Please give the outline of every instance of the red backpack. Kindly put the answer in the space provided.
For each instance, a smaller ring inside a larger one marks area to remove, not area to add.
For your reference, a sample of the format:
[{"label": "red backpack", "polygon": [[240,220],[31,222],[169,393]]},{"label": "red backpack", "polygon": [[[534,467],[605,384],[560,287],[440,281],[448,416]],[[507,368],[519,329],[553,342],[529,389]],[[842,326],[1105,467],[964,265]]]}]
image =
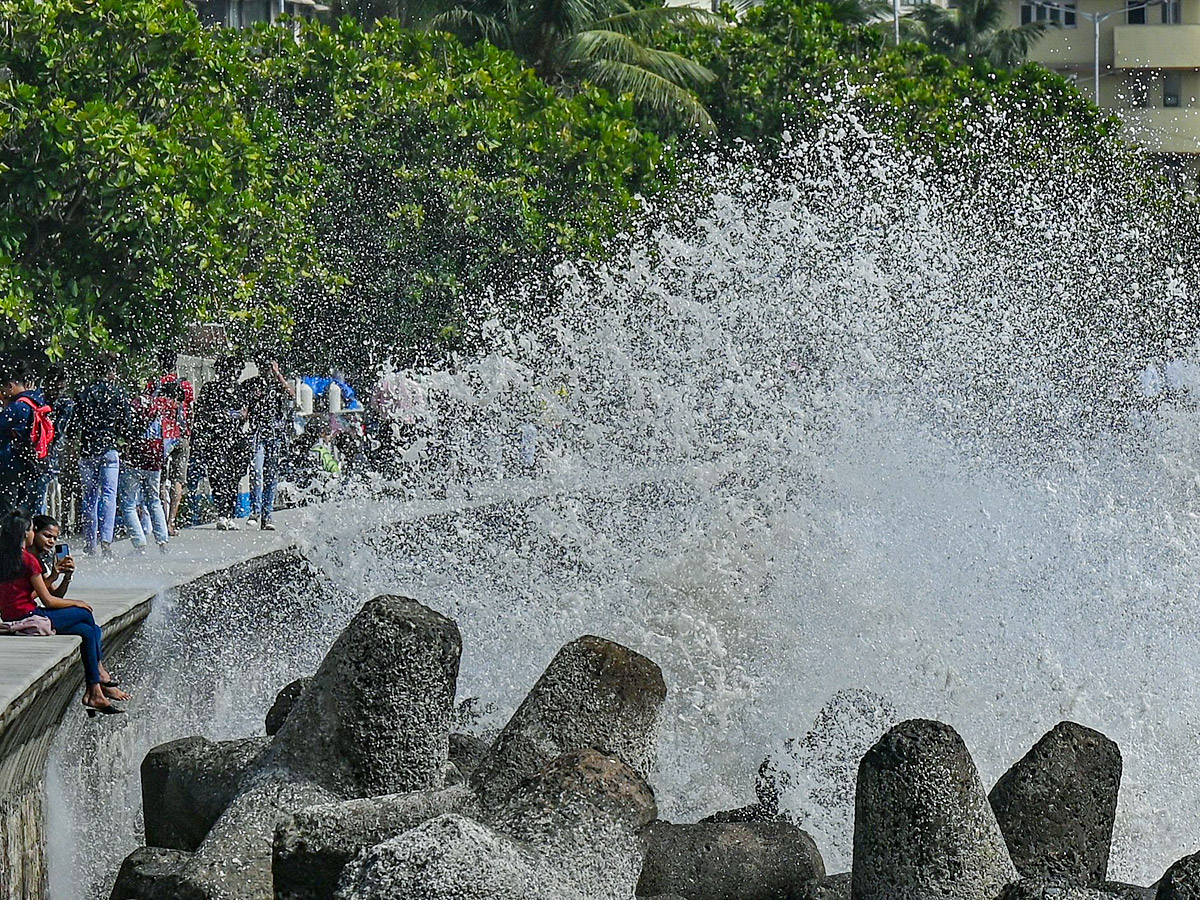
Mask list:
[{"label": "red backpack", "polygon": [[30,434],[32,449],[37,460],[44,460],[48,455],[55,436],[55,429],[54,424],[50,416],[51,406],[40,406],[30,397],[22,396],[15,399],[30,407],[33,412]]}]

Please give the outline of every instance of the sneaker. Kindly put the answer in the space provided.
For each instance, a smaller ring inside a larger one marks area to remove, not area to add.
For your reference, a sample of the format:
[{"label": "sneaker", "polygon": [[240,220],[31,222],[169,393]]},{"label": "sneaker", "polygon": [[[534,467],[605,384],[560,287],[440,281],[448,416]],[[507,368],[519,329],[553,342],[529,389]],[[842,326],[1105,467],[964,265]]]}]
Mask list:
[{"label": "sneaker", "polygon": [[216,521],[216,526],[217,530],[225,531],[232,530],[236,527],[232,521],[226,517],[219,517]]},{"label": "sneaker", "polygon": [[169,553],[169,542],[158,542],[158,547],[161,555],[165,555]]},{"label": "sneaker", "polygon": [[263,519],[260,524],[260,529],[266,531],[272,531],[276,530],[276,527],[270,519]]}]

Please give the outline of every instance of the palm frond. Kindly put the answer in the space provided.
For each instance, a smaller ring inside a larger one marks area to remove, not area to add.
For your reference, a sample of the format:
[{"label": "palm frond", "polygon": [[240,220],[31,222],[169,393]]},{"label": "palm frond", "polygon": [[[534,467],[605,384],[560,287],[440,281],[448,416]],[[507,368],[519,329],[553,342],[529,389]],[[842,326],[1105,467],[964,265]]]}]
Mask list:
[{"label": "palm frond", "polygon": [[614,31],[643,40],[651,39],[657,31],[670,27],[686,27],[719,28],[725,23],[722,18],[711,12],[691,7],[658,7],[624,12],[598,19],[591,23],[592,28]]},{"label": "palm frond", "polygon": [[444,31],[454,35],[465,41],[486,40],[498,47],[505,48],[511,47],[511,36],[503,23],[492,16],[462,7],[445,10],[426,20],[423,26],[426,31]]},{"label": "palm frond", "polygon": [[645,47],[626,35],[613,31],[594,29],[574,34],[562,44],[559,53],[560,65],[563,70],[598,61],[616,62],[644,69],[681,86],[709,84],[717,79],[712,71],[690,59],[676,53]]},{"label": "palm frond", "polygon": [[1046,32],[1049,23],[1036,21],[1016,27],[997,30],[990,35],[983,49],[991,62],[995,65],[1003,67],[1010,67],[1018,65],[1027,58],[1032,47]]},{"label": "palm frond", "polygon": [[706,109],[693,93],[656,73],[628,63],[606,59],[597,59],[580,64],[577,71],[583,78],[618,95],[630,95],[638,106],[650,114],[677,121],[686,126],[708,134],[715,132],[715,125]]}]

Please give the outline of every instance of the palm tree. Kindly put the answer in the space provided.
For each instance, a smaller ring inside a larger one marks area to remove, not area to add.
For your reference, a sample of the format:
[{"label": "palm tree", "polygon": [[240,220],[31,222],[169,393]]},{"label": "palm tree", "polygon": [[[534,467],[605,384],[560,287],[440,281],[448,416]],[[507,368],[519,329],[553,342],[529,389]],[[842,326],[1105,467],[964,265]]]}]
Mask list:
[{"label": "palm tree", "polygon": [[692,89],[716,80],[715,74],[700,64],[677,53],[656,49],[647,45],[662,28],[690,25],[712,25],[716,20],[711,14],[688,7],[637,8],[626,0],[458,0],[462,3],[430,18],[427,28],[449,31],[468,41],[485,39],[516,54],[549,83],[565,88],[588,81],[618,95],[629,94],[644,112],[708,132],[715,130],[712,120]]},{"label": "palm tree", "polygon": [[1032,22],[1015,27],[1004,27],[1007,16],[1002,0],[958,0],[949,9],[930,4],[917,7],[904,25],[908,37],[925,43],[933,50],[961,63],[985,61],[998,68],[1011,68],[1021,64],[1046,30],[1046,22]]}]

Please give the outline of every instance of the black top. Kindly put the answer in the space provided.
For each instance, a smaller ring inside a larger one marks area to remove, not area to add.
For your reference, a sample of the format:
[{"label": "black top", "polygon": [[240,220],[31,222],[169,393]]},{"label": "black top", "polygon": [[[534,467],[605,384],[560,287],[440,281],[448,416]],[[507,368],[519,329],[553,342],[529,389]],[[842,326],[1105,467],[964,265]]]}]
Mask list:
[{"label": "black top", "polygon": [[84,458],[100,456],[117,448],[119,440],[125,437],[130,431],[132,419],[132,409],[130,399],[122,387],[100,380],[85,388],[77,394],[73,428],[79,434],[80,456]]}]

